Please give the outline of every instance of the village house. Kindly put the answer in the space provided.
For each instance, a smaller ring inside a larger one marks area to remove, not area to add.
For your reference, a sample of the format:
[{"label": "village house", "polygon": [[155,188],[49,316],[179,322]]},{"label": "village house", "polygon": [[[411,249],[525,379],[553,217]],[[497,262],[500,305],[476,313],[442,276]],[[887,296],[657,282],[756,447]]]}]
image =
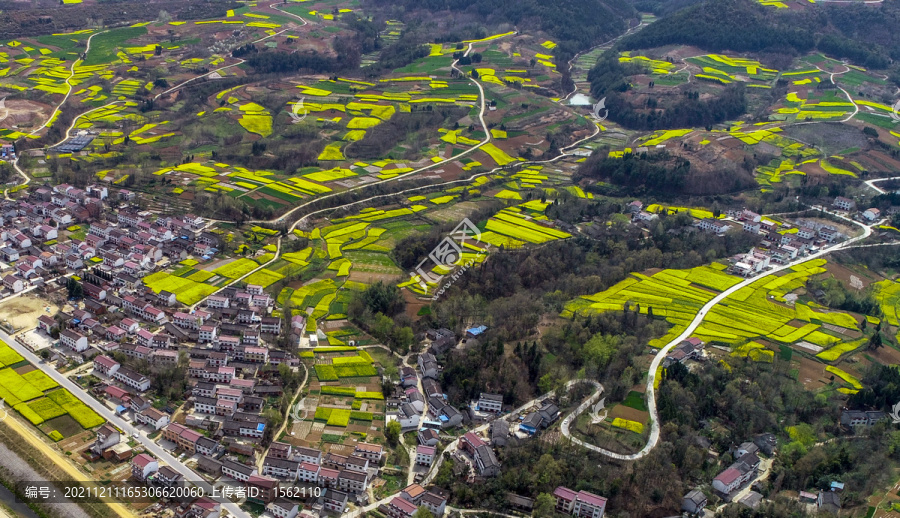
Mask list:
[{"label": "village house", "polygon": [[430,466],[433,462],[435,456],[436,448],[432,446],[418,445],[416,448],[416,456],[415,460],[416,464],[424,466]]},{"label": "village house", "polygon": [[759,459],[755,453],[747,453],[739,458],[715,478],[712,483],[713,489],[724,495],[728,495],[740,487],[754,478],[760,463]]},{"label": "village house", "polygon": [[839,196],[834,199],[833,205],[836,209],[844,211],[852,211],[856,209],[856,202],[843,196]]},{"label": "village house", "polygon": [[159,430],[166,426],[169,422],[169,415],[158,410],[152,407],[150,407],[137,414],[135,419],[140,423],[153,427],[155,430]]},{"label": "village house", "polygon": [[295,518],[298,516],[299,508],[299,504],[283,498],[276,499],[266,507],[267,512],[274,516],[276,518]]},{"label": "village house", "polygon": [[137,372],[125,367],[120,367],[112,376],[114,380],[118,381],[131,388],[139,392],[144,392],[150,388],[151,382],[149,378]]},{"label": "village house", "polygon": [[75,331],[69,330],[63,330],[60,334],[60,340],[62,344],[76,352],[84,352],[89,346],[87,337]]},{"label": "village house", "polygon": [[727,222],[713,218],[707,218],[702,220],[698,224],[698,228],[704,231],[711,232],[716,234],[721,235],[728,231],[730,227]]},{"label": "village house", "polygon": [[307,476],[308,470],[303,473],[308,477],[302,481],[315,482],[318,472],[318,466],[294,460],[274,457],[271,454],[265,457],[263,464],[263,475],[285,479],[291,481],[298,479],[298,472],[302,465],[315,467],[315,476],[311,479]]},{"label": "village house", "polygon": [[695,489],[685,495],[682,501],[681,510],[690,514],[698,515],[702,514],[703,510],[707,504],[707,498],[702,491]]},{"label": "village house", "polygon": [[108,377],[112,376],[117,372],[120,367],[120,364],[108,356],[103,355],[99,355],[94,358],[93,363],[94,370],[101,375]]},{"label": "village house", "polygon": [[112,425],[106,423],[97,430],[95,440],[91,448],[92,451],[97,454],[102,454],[105,450],[114,446],[120,442],[121,437],[119,431],[115,429]]},{"label": "village house", "polygon": [[322,498],[322,504],[324,509],[339,516],[342,515],[347,504],[349,497],[346,493],[333,489],[329,488],[324,491]]},{"label": "village house", "polygon": [[159,467],[158,462],[152,457],[145,452],[134,457],[131,464],[132,470],[132,476],[139,481],[145,481],[149,476],[158,471]]},{"label": "village house", "polygon": [[888,415],[884,412],[880,411],[870,411],[844,410],[841,415],[840,421],[842,426],[850,428],[859,427],[872,427],[878,422],[887,419]]},{"label": "village house", "polygon": [[556,488],[553,494],[556,500],[556,510],[559,512],[585,518],[602,518],[605,512],[607,499],[586,491],[581,491],[577,492],[562,486]]}]

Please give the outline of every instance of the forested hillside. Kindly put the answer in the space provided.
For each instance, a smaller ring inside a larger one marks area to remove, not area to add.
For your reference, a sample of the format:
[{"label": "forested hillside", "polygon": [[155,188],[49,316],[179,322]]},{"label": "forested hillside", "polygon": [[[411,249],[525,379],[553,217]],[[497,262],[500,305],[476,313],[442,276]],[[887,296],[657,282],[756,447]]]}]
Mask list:
[{"label": "forested hillside", "polygon": [[871,68],[883,68],[888,66],[890,57],[897,56],[900,49],[897,30],[898,9],[888,3],[880,8],[858,7],[828,7],[802,12],[781,13],[754,3],[741,0],[724,0],[696,4],[660,20],[640,32],[623,39],[621,45],[624,50],[644,49],[672,44],[693,45],[712,52],[724,51],[785,53],[792,55],[818,50],[837,57],[846,58]]},{"label": "forested hillside", "polygon": [[[562,52],[570,55],[622,33],[627,27],[626,20],[636,16],[636,11],[626,0],[560,0],[552,3],[538,0],[369,0],[373,6],[402,18],[406,21],[415,19],[424,11],[469,22],[469,31],[483,30],[486,25],[507,23],[513,25],[520,31],[542,30],[551,35],[559,45],[557,52]],[[488,33],[457,36],[458,31],[466,29],[454,28],[452,38],[449,32],[443,35],[450,40],[464,39],[475,36],[484,36]],[[438,39],[442,34],[433,34]]]}]

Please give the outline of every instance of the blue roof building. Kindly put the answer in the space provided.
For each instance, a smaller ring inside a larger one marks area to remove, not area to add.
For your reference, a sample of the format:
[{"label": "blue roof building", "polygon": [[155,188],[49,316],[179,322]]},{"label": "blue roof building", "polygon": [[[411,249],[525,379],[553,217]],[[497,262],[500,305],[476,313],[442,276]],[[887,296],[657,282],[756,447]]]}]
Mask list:
[{"label": "blue roof building", "polygon": [[472,337],[477,337],[483,333],[487,330],[487,326],[483,325],[467,329],[466,332],[467,336]]}]

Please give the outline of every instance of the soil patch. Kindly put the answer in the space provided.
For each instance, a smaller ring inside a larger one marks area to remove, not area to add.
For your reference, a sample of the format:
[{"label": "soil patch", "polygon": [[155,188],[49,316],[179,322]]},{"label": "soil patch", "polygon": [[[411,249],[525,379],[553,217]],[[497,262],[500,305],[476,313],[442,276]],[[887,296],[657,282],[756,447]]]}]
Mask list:
[{"label": "soil patch", "polygon": [[39,298],[25,295],[27,296],[21,296],[0,304],[0,321],[7,322],[15,329],[23,329],[32,328],[37,325],[37,319],[42,315],[54,315],[60,310],[57,306]]}]

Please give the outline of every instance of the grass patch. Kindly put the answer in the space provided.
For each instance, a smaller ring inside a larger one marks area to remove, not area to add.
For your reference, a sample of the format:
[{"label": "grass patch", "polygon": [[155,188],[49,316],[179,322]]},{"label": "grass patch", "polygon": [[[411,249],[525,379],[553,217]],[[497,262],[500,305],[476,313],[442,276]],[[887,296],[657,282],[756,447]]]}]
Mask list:
[{"label": "grass patch", "polygon": [[114,29],[96,36],[91,41],[91,48],[83,64],[88,66],[109,63],[117,59],[117,48],[130,39],[137,38],[146,34],[148,30],[144,27],[125,27],[127,28]]},{"label": "grass patch", "polygon": [[636,391],[630,391],[622,403],[625,406],[641,411],[648,411],[644,399],[643,394]]}]

